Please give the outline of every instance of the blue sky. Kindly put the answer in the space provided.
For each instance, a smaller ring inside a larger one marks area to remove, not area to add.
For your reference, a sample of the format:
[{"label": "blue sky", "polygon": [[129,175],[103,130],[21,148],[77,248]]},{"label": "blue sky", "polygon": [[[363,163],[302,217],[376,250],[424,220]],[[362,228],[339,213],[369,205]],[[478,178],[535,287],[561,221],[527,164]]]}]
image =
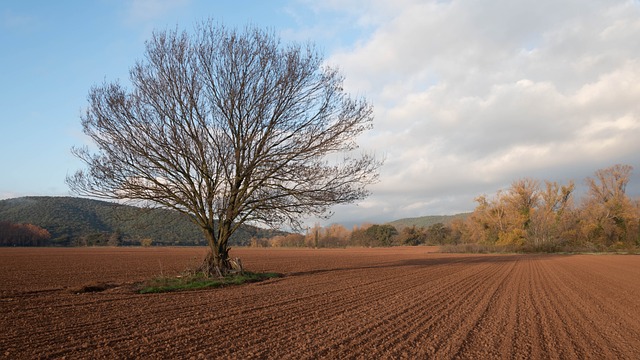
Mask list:
[{"label": "blue sky", "polygon": [[313,41],[324,52],[328,63],[339,66],[346,78],[345,87],[349,92],[366,96],[375,106],[375,128],[360,139],[361,147],[386,158],[379,183],[371,187],[372,196],[356,206],[339,206],[331,222],[386,221],[404,217],[472,211],[476,195],[493,193],[524,177],[563,182],[573,179],[579,185],[596,170],[618,163],[630,164],[636,169],[628,189],[631,196],[640,196],[640,45],[640,3],[630,0],[557,1],[545,0],[430,1],[426,0],[330,0],[222,1],[166,0],[24,1],[5,0],[0,3],[0,148],[0,199],[32,195],[70,195],[63,178],[83,165],[69,153],[72,146],[84,144],[79,118],[91,85],[119,79],[126,84],[129,69],[140,56],[152,30],[170,28],[193,29],[194,23],[211,18],[236,27],[249,23],[272,28],[286,41]]},{"label": "blue sky", "polygon": [[0,138],[1,162],[4,174],[0,180],[0,194],[2,198],[26,195],[65,195],[69,192],[63,180],[67,172],[72,172],[82,165],[69,153],[70,145],[82,143],[79,115],[85,103],[89,87],[105,80],[121,79],[126,82],[129,67],[142,55],[145,41],[153,29],[173,28],[177,25],[188,29],[196,22],[210,15],[226,23],[242,25],[248,22],[275,28],[279,26],[294,27],[296,22],[287,12],[285,3],[281,1],[266,2],[258,1],[213,2],[149,1],[3,1],[0,5],[0,42],[4,49],[0,64],[4,70],[1,75],[0,102]]}]

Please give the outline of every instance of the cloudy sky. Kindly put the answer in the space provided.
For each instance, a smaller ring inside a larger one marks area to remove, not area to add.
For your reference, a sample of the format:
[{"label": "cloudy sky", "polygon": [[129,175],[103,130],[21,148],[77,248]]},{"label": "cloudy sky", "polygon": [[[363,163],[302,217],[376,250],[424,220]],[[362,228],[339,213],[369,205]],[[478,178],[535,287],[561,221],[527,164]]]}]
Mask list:
[{"label": "cloudy sky", "polygon": [[372,196],[355,206],[337,206],[331,222],[382,222],[398,218],[472,211],[475,197],[509,187],[510,182],[525,177],[562,182],[573,180],[579,185],[596,170],[620,163],[632,165],[635,171],[627,192],[636,197],[640,192],[640,0],[484,0],[439,1],[419,0],[276,0],[272,1],[138,0],[52,1],[7,0],[0,2],[0,67],[0,199],[32,195],[70,195],[63,178],[83,165],[69,153],[72,146],[84,143],[79,118],[90,87],[105,80],[127,79],[129,67],[143,54],[144,42],[154,29],[180,28],[191,30],[195,23],[210,17],[236,27],[249,23],[272,28],[286,41],[313,41],[324,53],[328,63],[339,67],[346,78],[345,88],[353,94],[365,96],[375,107],[375,128],[360,139],[361,148],[385,158],[379,183],[371,187]]}]

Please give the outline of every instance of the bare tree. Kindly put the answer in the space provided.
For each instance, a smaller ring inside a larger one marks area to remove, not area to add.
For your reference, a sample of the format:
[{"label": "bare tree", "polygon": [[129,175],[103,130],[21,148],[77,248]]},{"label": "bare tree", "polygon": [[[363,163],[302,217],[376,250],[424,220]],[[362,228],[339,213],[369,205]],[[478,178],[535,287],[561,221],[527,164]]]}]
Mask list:
[{"label": "bare tree", "polygon": [[144,58],[130,70],[131,90],[114,81],[94,87],[89,91],[87,112],[82,117],[83,132],[98,146],[95,152],[86,147],[72,149],[89,167],[67,177],[67,184],[77,194],[107,198],[135,200],[173,209],[189,215],[203,230],[210,248],[204,271],[225,274],[229,270],[228,239],[245,221],[272,226],[287,224],[295,228],[306,215],[330,216],[329,206],[336,204],[350,203],[367,197],[366,185],[376,182],[381,161],[368,154],[354,155],[356,137],[373,125],[372,106],[363,98],[352,99],[342,88],[343,78],[335,68],[324,65],[323,59],[312,44],[282,44],[274,33],[249,26],[242,30],[230,29],[210,21],[198,26],[194,35],[178,31],[155,32],[147,43]]}]

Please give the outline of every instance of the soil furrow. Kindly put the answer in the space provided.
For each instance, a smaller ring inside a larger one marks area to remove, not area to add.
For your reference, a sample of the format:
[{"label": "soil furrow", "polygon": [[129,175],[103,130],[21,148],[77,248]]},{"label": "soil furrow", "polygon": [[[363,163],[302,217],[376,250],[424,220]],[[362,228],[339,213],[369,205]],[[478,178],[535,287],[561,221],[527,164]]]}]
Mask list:
[{"label": "soil furrow", "polygon": [[599,255],[472,255],[438,254],[424,247],[380,249],[233,249],[232,255],[241,257],[248,270],[286,273],[286,277],[262,283],[202,291],[144,295],[111,291],[75,295],[71,290],[97,282],[129,283],[162,274],[171,276],[197,263],[204,253],[204,248],[98,249],[0,249],[0,339],[0,359],[65,358],[113,359],[118,358],[218,358],[303,359],[336,358],[344,359],[493,358],[533,359],[636,358],[640,342],[640,257]]}]

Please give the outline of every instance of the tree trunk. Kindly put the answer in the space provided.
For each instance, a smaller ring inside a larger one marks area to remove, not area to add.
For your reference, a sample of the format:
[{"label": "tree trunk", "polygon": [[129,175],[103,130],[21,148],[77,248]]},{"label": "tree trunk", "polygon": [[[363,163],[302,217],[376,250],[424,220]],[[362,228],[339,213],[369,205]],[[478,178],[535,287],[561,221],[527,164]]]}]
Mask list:
[{"label": "tree trunk", "polygon": [[228,243],[229,233],[222,228],[217,237],[215,236],[214,227],[209,227],[204,229],[207,239],[209,247],[209,251],[202,264],[198,270],[206,276],[214,276],[223,277],[229,274],[232,269],[228,254],[229,250],[227,245]]}]

